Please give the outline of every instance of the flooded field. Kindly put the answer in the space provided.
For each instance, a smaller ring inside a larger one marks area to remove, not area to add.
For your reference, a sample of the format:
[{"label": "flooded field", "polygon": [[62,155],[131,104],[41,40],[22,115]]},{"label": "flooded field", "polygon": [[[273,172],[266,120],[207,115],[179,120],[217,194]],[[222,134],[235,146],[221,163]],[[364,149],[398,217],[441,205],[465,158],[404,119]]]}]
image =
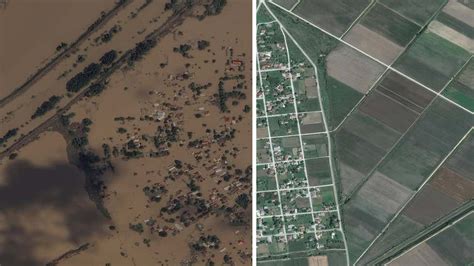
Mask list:
[{"label": "flooded field", "polygon": [[[57,80],[57,75],[75,61],[68,57],[23,93],[1,108],[2,137],[9,132],[6,128],[18,128],[17,133],[4,143],[0,157],[3,169],[0,190],[11,182],[9,175],[15,165],[31,169],[27,177],[36,180],[55,158],[47,160],[44,166],[25,167],[19,164],[30,164],[25,159],[28,151],[40,161],[43,148],[52,151],[50,135],[57,139],[64,166],[55,166],[58,178],[77,178],[77,182],[68,182],[61,192],[62,182],[43,182],[44,190],[54,189],[62,193],[74,194],[66,187],[71,186],[83,195],[82,200],[74,199],[74,203],[88,205],[91,212],[84,223],[94,231],[88,234],[76,228],[77,236],[52,224],[68,215],[69,210],[51,217],[51,223],[44,221],[45,225],[56,228],[42,243],[55,243],[47,252],[38,252],[43,247],[38,243],[13,242],[7,237],[17,234],[14,227],[0,228],[0,247],[12,247],[9,253],[0,253],[0,261],[29,264],[18,260],[19,254],[14,250],[31,249],[31,258],[41,263],[50,262],[62,265],[166,265],[214,263],[218,265],[251,265],[251,80],[251,3],[229,2],[221,8],[213,5],[198,5],[182,12],[179,5],[170,8],[162,1],[138,1],[133,1],[108,22],[104,29],[120,24],[122,29],[110,42],[98,44],[84,43],[80,48],[86,59],[76,72],[102,57],[104,53],[112,49],[118,52],[116,60],[99,75],[99,79],[110,69],[114,69],[98,92],[90,89],[66,95],[65,84],[73,75]],[[132,61],[133,54],[138,51],[136,44],[175,17],[179,22],[163,29],[150,49]],[[57,107],[59,111],[52,110],[41,117],[30,119],[31,113],[53,93],[63,95]],[[25,104],[32,94],[42,95],[38,102]],[[44,210],[55,207],[51,202],[45,202]],[[29,181],[15,178],[20,185]],[[74,169],[74,173],[62,174],[68,169]],[[43,89],[49,81],[51,90]],[[46,130],[54,133],[36,134]],[[37,215],[38,210],[33,206],[32,211]],[[25,200],[34,196],[25,195]],[[118,65],[123,58],[125,64]]]}]

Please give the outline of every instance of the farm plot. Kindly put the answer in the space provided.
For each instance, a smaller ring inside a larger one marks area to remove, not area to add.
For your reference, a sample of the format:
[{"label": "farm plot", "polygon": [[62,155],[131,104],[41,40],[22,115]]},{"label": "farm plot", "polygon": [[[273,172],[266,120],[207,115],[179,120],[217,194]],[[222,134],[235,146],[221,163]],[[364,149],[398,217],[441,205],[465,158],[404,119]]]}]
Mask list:
[{"label": "farm plot", "polygon": [[389,8],[377,2],[360,21],[344,37],[344,39],[358,48],[385,63],[390,64],[403,50],[414,37],[421,27],[398,14]]},{"label": "farm plot", "polygon": [[282,209],[285,214],[293,214],[311,212],[311,203],[307,188],[303,189],[287,190],[280,192]]},{"label": "farm plot", "polygon": [[278,71],[272,71],[268,72],[261,73],[262,80],[262,84],[264,91],[264,95],[266,103],[266,107],[267,115],[284,114],[291,113],[295,112],[294,103],[294,99],[290,82],[288,74],[286,72]]},{"label": "farm plot", "polygon": [[269,165],[259,165],[255,168],[257,168],[257,191],[275,190],[277,188],[276,183],[276,173],[274,168],[272,165],[268,164]]},{"label": "farm plot", "polygon": [[291,161],[287,162],[280,162],[275,164],[277,175],[278,182],[280,189],[297,188],[306,187],[308,183],[307,184],[307,180],[304,169],[304,165],[303,161]]},{"label": "farm plot", "polygon": [[428,177],[440,162],[455,146],[473,125],[473,119],[472,115],[442,99],[438,98],[434,102],[413,128],[407,133],[396,148],[387,156],[379,167],[379,171],[411,189],[416,190],[421,183]]},{"label": "farm plot", "polygon": [[279,197],[278,198],[278,194],[275,190],[275,192],[258,192],[257,195],[257,211],[259,216],[268,216],[281,215]]},{"label": "farm plot", "polygon": [[297,160],[302,158],[302,149],[300,144],[300,140],[298,136],[289,137],[273,138],[272,140],[274,157],[276,162],[280,161]]},{"label": "farm plot", "polygon": [[415,79],[434,90],[439,92],[456,72],[466,63],[470,56],[469,52],[460,47],[429,31],[426,31],[415,40],[414,44],[405,51],[394,64],[394,67],[409,76]]},{"label": "farm plot", "polygon": [[[470,52],[474,52],[474,41],[473,43],[474,28],[464,24],[456,19],[442,13],[441,13],[435,21],[431,22],[428,28],[430,31],[447,40]],[[474,16],[474,11],[472,15]]]},{"label": "farm plot", "polygon": [[270,134],[272,137],[281,136],[294,135],[298,134],[298,122],[296,114],[287,114],[285,115],[268,117],[269,128],[270,130]]},{"label": "farm plot", "polygon": [[470,61],[455,79],[451,81],[451,82],[443,92],[443,96],[444,95],[454,101],[473,112],[474,110],[474,61],[471,57]]},{"label": "farm plot", "polygon": [[299,1],[297,0],[271,0],[275,3],[288,10],[292,10],[290,9]]},{"label": "farm plot", "polygon": [[316,25],[337,36],[341,35],[348,29],[351,24],[362,12],[369,4],[370,0],[321,0],[317,1],[305,0],[301,0],[300,2],[293,11],[296,14],[302,17]]},{"label": "farm plot", "polygon": [[380,159],[384,156],[395,143],[400,136],[400,134],[377,120],[357,110],[345,121],[345,122],[339,130],[335,134],[336,162],[338,163],[339,169],[339,176],[341,181],[342,193],[344,195],[350,194],[354,187],[364,179],[376,165]]},{"label": "farm plot", "polygon": [[300,113],[299,116],[299,126],[301,134],[315,133],[322,132],[325,130],[325,129],[321,112],[310,112],[306,113]]},{"label": "farm plot", "polygon": [[283,33],[279,27],[278,23],[274,22],[275,23],[270,23],[262,24],[257,26],[257,48],[260,70],[271,69],[278,69],[285,68],[288,62],[287,59],[287,52],[285,46]]},{"label": "farm plot", "polygon": [[303,147],[305,158],[314,158],[328,156],[328,141],[327,137],[323,134],[315,134],[313,135],[305,135],[301,136],[303,144]]},{"label": "farm plot", "polygon": [[287,234],[300,233],[310,232],[314,231],[314,225],[313,218],[312,214],[301,214],[299,215],[295,215],[285,216],[285,220],[286,230]]},{"label": "farm plot", "polygon": [[326,211],[335,210],[336,208],[335,203],[335,199],[333,190],[332,186],[328,187],[321,187],[311,188],[310,191],[311,201],[313,206],[313,210],[316,211]]},{"label": "farm plot", "polygon": [[[473,146],[474,142],[471,134],[470,138],[466,139],[422,189],[391,224],[387,231],[377,240],[360,261],[361,264],[368,264],[369,261],[383,254],[389,249],[405,240],[409,237],[415,235],[420,232],[429,225],[442,218],[447,216],[452,211],[469,201],[474,197],[474,181],[455,172],[456,167],[463,166],[473,162],[466,162],[468,157],[469,152],[473,152]],[[466,161],[460,162],[461,159]]]},{"label": "farm plot", "polygon": [[258,117],[256,122],[258,124],[256,125],[257,129],[256,128],[257,134],[257,138],[259,139],[266,138],[270,137],[268,135],[268,126],[267,119],[263,117],[259,118]]},{"label": "farm plot", "polygon": [[274,21],[274,19],[268,11],[262,4],[257,11],[257,12],[256,16],[257,24],[264,23],[268,23]]},{"label": "farm plot", "polygon": [[270,150],[270,140],[268,139],[260,139],[258,140],[257,141],[257,163],[270,163],[272,159],[271,153]]},{"label": "farm plot", "polygon": [[368,265],[370,261],[383,254],[389,249],[405,240],[410,237],[414,235],[418,232],[423,229],[423,226],[410,219],[410,218],[402,214],[400,214],[392,223],[388,229],[374,244],[364,255],[359,261],[358,264],[363,265]]},{"label": "farm plot", "polygon": [[455,172],[464,177],[474,182],[474,160],[471,159],[474,158],[474,131],[471,131],[461,145],[447,162],[446,165]]},{"label": "farm plot", "polygon": [[329,158],[324,158],[306,159],[306,164],[307,176],[308,182],[310,186],[317,186],[330,184],[332,183],[331,172],[329,162]]},{"label": "farm plot", "polygon": [[407,0],[403,1],[393,0],[382,0],[379,2],[390,8],[396,12],[409,19],[421,26],[425,25],[429,20],[443,5],[447,1],[443,0]]},{"label": "farm plot", "polygon": [[472,225],[474,222],[474,213],[471,213],[453,225],[448,225],[448,228],[426,241],[417,246],[402,256],[393,261],[388,265],[416,265],[423,262],[432,262],[432,265],[468,265],[474,260],[474,256],[472,252],[472,248],[474,245],[474,234]]},{"label": "farm plot", "polygon": [[327,58],[327,74],[333,78],[362,94],[366,93],[385,70],[384,66],[356,50],[346,45],[340,45],[329,54]]}]

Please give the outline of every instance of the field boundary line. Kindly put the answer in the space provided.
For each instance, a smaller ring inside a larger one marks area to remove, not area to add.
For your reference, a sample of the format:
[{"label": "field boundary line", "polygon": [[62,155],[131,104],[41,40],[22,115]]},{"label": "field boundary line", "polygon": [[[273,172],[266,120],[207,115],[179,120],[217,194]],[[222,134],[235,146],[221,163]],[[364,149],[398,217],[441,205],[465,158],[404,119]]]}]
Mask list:
[{"label": "field boundary line", "polygon": [[340,37],[341,39],[345,37],[348,32],[355,26],[366,13],[368,13],[377,2],[376,0],[371,0],[371,1],[362,11],[359,15],[349,26],[346,31],[344,31]]},{"label": "field boundary line", "polygon": [[312,23],[298,15],[285,9],[279,5],[273,2],[270,3],[286,12],[291,15],[303,21],[317,29],[336,39],[368,57],[373,60],[385,67],[398,74],[408,79],[426,89],[438,95],[452,104],[457,106],[470,114],[474,114],[474,112],[469,110],[466,108],[442,95],[429,87],[412,78],[404,73],[396,69],[376,58],[361,50],[353,45],[331,33]]},{"label": "field boundary line", "polygon": [[446,230],[450,228],[462,220],[466,217],[474,213],[474,211],[472,210],[470,211],[461,217],[452,222],[436,232],[425,239],[419,242],[415,245],[414,246],[398,255],[397,256],[386,263],[382,264],[384,265],[388,265],[391,262],[402,256],[415,248],[423,243],[427,242],[427,241],[441,233]]},{"label": "field boundary line", "polygon": [[292,11],[300,4],[301,0],[298,0],[290,9],[290,11]]},{"label": "field boundary line", "polygon": [[357,259],[354,263],[355,264],[359,261],[372,246],[379,238],[382,234],[384,234],[391,224],[399,215],[413,199],[422,189],[425,185],[439,169],[443,165],[459,146],[468,136],[472,131],[473,131],[474,127],[471,127],[457,143],[443,159],[431,173],[417,189],[410,197],[399,209],[394,215],[390,221],[391,222],[387,223],[377,236],[376,236],[370,244],[364,251]]}]

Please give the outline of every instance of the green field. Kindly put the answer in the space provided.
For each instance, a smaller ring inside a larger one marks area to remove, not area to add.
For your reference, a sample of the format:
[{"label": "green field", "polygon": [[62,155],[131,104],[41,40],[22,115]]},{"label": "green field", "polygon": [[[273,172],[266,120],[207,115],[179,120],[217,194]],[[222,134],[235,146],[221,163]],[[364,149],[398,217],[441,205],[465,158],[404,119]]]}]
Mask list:
[{"label": "green field", "polygon": [[320,157],[327,156],[328,154],[328,140],[325,134],[317,134],[313,135],[307,135],[301,136],[304,147],[303,146],[305,158],[307,159]]},{"label": "green field", "polygon": [[262,210],[265,212],[260,214],[262,215],[268,216],[271,215],[281,215],[279,198],[278,197],[278,193],[276,192],[261,192],[257,193],[257,210]]},{"label": "green field", "polygon": [[295,4],[299,1],[297,0],[273,0],[273,2],[281,6],[286,9],[288,9],[288,10],[292,8],[294,4]]},{"label": "green field", "polygon": [[391,178],[411,189],[416,190],[421,183],[429,176],[440,162],[468,131],[472,126],[474,117],[470,114],[446,101],[438,98],[420,119],[416,125],[406,134],[399,144],[385,159],[379,167],[380,171]]},{"label": "green field", "polygon": [[474,60],[471,59],[470,61],[460,73],[446,88],[443,92],[443,95],[456,102],[471,111],[474,111],[474,82],[472,77],[474,76]]},{"label": "green field", "polygon": [[301,0],[293,12],[299,15],[309,21],[339,37],[361,13],[369,5],[370,1],[368,0],[320,0],[316,1],[310,0]]},{"label": "green field", "polygon": [[421,26],[422,26],[427,22],[443,4],[447,2],[447,0],[406,0],[402,1],[398,0],[381,0],[379,1],[392,9],[413,20]]},{"label": "green field", "polygon": [[296,117],[293,113],[292,115],[285,115],[268,117],[268,122],[271,136],[274,137],[278,136],[282,136],[293,135],[298,134],[298,122]]},{"label": "green field", "polygon": [[409,76],[417,80],[427,86],[436,91],[440,91],[454,74],[466,63],[470,56],[469,52],[439,36],[433,33],[428,32],[424,32],[404,54],[395,62],[394,67]]},{"label": "green field", "polygon": [[329,162],[329,158],[318,158],[314,159],[306,159],[306,164],[308,179],[309,184],[312,186],[324,185],[331,184],[332,182],[330,167]]},{"label": "green field", "polygon": [[375,4],[370,10],[363,18],[360,23],[372,30],[379,33],[384,36],[388,38],[396,43],[401,46],[406,46],[419,30],[420,26],[417,25],[402,17],[388,8],[380,4]]},{"label": "green field", "polygon": [[257,12],[257,24],[262,23],[266,23],[274,21],[274,19],[265,7],[264,5],[261,5]]}]

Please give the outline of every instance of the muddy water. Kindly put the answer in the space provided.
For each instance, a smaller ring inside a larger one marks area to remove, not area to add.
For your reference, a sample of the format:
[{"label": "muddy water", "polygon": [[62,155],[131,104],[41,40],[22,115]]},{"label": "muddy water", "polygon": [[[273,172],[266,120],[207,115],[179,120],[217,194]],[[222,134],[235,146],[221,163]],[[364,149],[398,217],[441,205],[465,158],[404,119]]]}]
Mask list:
[{"label": "muddy water", "polygon": [[0,98],[25,81],[28,76],[33,73],[51,57],[55,54],[57,46],[62,42],[71,43],[82,33],[100,16],[101,12],[111,9],[114,5],[115,0],[45,0],[41,1],[33,0],[9,0],[5,8],[0,10]]},{"label": "muddy water", "polygon": [[45,134],[38,140],[23,149],[15,160],[11,161],[4,160],[0,166],[0,264],[5,265],[43,265],[57,256],[86,242],[92,237],[103,236],[105,232],[105,221],[95,207],[89,200],[83,188],[84,177],[81,171],[67,162],[66,151],[66,144],[61,135],[49,132]]}]

